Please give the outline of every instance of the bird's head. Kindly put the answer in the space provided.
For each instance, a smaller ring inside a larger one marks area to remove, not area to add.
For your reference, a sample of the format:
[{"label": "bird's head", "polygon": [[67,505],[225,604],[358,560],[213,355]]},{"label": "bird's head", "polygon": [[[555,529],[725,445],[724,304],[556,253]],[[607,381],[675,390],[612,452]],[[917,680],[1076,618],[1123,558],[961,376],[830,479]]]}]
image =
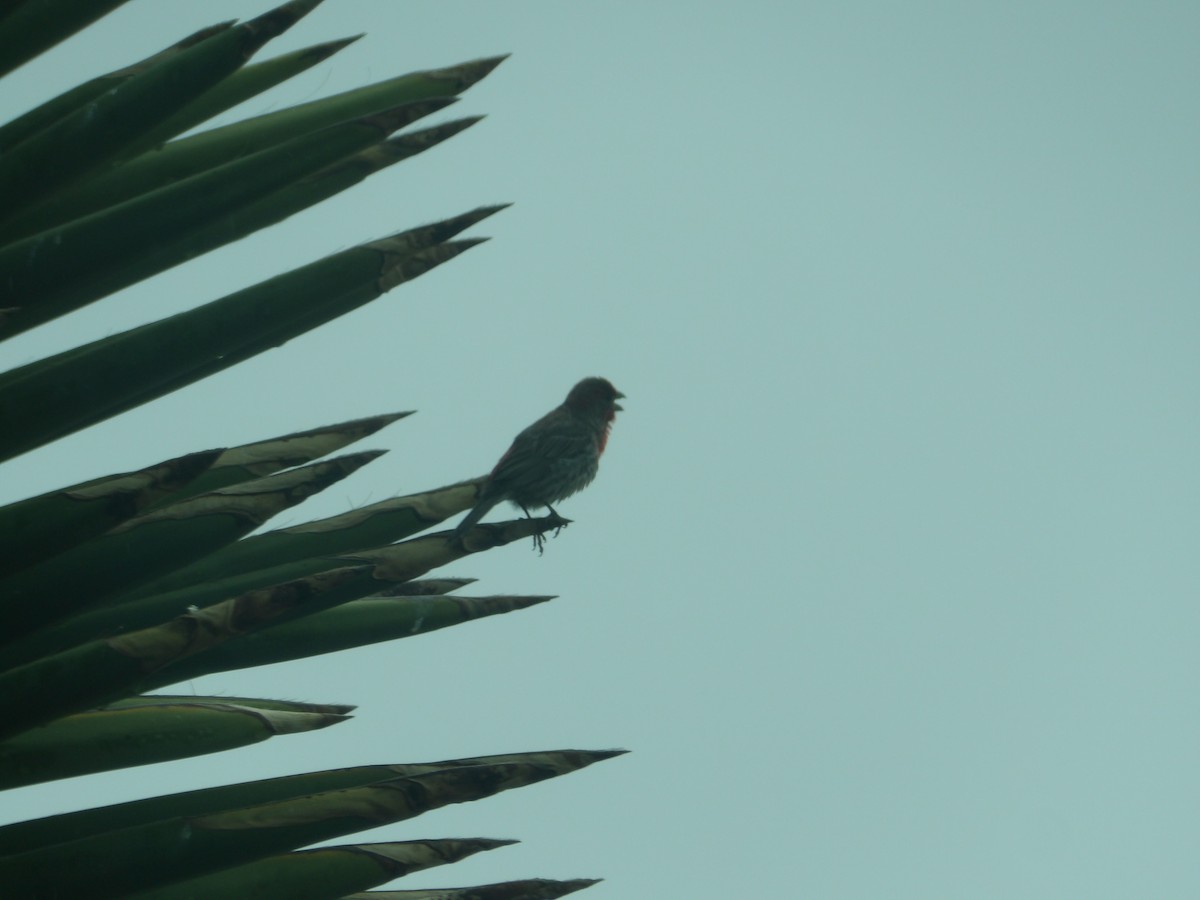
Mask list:
[{"label": "bird's head", "polygon": [[617,390],[608,380],[598,377],[589,377],[582,380],[573,387],[567,397],[564,405],[576,413],[589,416],[598,416],[610,421],[616,412],[623,409],[615,400],[624,398],[624,394]]}]

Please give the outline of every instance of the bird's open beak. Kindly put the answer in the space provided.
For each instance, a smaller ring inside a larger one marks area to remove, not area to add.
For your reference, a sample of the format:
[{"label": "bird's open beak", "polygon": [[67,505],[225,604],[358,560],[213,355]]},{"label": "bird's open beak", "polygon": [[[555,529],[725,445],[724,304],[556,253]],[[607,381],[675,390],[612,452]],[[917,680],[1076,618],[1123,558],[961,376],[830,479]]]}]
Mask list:
[{"label": "bird's open beak", "polygon": [[[623,411],[623,407],[619,404],[615,403],[613,405],[614,410],[619,411]],[[625,395],[617,390],[615,397],[618,399],[624,399]]]}]

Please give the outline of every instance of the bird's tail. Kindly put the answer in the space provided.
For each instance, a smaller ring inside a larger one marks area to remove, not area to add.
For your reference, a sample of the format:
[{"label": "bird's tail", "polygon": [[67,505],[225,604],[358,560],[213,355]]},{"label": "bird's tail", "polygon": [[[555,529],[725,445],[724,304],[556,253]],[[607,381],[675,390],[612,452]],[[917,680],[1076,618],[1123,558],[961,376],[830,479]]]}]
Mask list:
[{"label": "bird's tail", "polygon": [[466,532],[481,520],[500,500],[496,499],[481,499],[470,511],[455,528],[454,537],[460,541]]}]

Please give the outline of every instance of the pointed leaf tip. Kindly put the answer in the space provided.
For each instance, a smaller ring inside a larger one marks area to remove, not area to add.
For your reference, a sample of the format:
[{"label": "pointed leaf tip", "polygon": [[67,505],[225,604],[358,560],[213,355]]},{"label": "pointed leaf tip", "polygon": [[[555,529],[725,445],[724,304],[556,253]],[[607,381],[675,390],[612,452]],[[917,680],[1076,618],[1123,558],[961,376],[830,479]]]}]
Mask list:
[{"label": "pointed leaf tip", "polygon": [[417,120],[458,102],[458,97],[437,97],[424,100],[411,101],[363,116],[358,120],[360,124],[377,129],[385,136],[389,136]]},{"label": "pointed leaf tip", "polygon": [[291,0],[241,24],[248,32],[256,37],[251,52],[287,30],[321,4],[324,0]]},{"label": "pointed leaf tip", "polygon": [[431,145],[444,141],[466,130],[487,117],[481,114],[473,116],[469,116],[441,123],[416,131],[406,132],[389,138],[388,143],[395,145],[422,139],[426,141]]},{"label": "pointed leaf tip", "polygon": [[477,599],[482,602],[486,601],[507,603],[511,605],[514,610],[523,610],[556,599],[558,595],[499,595],[469,599]]},{"label": "pointed leaf tip", "polygon": [[490,849],[514,845],[521,843],[520,839],[505,839],[483,838],[478,838],[474,839],[470,839]]},{"label": "pointed leaf tip", "polygon": [[313,58],[319,62],[332,56],[364,37],[366,33],[361,33],[356,35],[315,45],[305,50],[305,55]]},{"label": "pointed leaf tip", "polygon": [[558,882],[565,889],[565,893],[570,893],[596,885],[604,880],[600,878],[585,878],[581,879],[572,879]]},{"label": "pointed leaf tip", "polygon": [[599,751],[584,751],[595,758],[593,761],[601,761],[613,758],[630,753],[632,751],[622,748]]}]

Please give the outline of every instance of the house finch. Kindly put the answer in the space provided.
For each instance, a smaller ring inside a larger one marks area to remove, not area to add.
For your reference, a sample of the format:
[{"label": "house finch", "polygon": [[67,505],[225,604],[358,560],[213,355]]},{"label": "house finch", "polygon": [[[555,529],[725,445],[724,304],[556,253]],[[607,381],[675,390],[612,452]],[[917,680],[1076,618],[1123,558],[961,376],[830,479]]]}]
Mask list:
[{"label": "house finch", "polygon": [[[597,474],[599,459],[605,448],[615,413],[623,408],[614,401],[624,397],[608,380],[589,376],[574,386],[563,403],[519,433],[479,490],[477,503],[455,529],[454,537],[458,540],[498,503],[507,500],[519,506],[530,519],[529,506],[543,506],[557,516],[551,504],[567,498],[587,486]],[[540,552],[542,545],[541,534],[533,538]]]}]

